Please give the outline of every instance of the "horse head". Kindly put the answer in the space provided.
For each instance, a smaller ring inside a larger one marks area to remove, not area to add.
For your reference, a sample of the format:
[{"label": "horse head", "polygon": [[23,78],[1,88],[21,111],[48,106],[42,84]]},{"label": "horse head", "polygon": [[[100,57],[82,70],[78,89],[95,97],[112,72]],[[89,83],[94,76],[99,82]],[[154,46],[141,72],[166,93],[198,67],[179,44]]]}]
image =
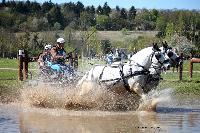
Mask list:
[{"label": "horse head", "polygon": [[[143,67],[139,69],[140,68],[136,69],[140,71],[147,70],[149,70],[147,71],[151,73],[150,74],[144,75],[140,75],[136,76],[132,79],[128,79],[131,90],[133,90],[140,96],[141,96],[145,93],[149,92],[152,88],[152,87],[150,84],[148,88],[147,85],[148,84],[150,83],[148,82],[152,82],[150,76],[156,76],[160,77],[160,71],[164,64],[166,60],[165,56],[158,47],[157,43],[156,43],[151,47],[149,47],[142,50],[137,53],[130,58],[132,60],[139,62],[138,60],[142,59],[145,61],[141,63],[143,66]],[[143,59],[146,58],[145,60]],[[137,65],[140,66],[142,65]]]},{"label": "horse head", "polygon": [[161,65],[164,61],[164,57],[163,54],[159,48],[158,47],[157,43],[154,44],[154,42],[152,47],[148,47],[141,50],[135,54],[131,56],[129,60],[131,65],[132,63],[132,62],[140,65],[141,66],[142,66],[147,69],[149,69],[152,64],[152,63],[156,64],[160,63]]},{"label": "horse head", "polygon": [[161,70],[164,69],[168,69],[170,66],[169,59],[170,58],[165,56],[165,54],[160,50],[162,49],[159,49],[157,44],[153,44],[153,47],[154,53],[151,60],[152,63],[149,70],[151,74],[160,74]]},{"label": "horse head", "polygon": [[160,48],[161,52],[165,55],[165,57],[169,59],[170,64],[172,67],[176,66],[179,62],[180,58],[176,52],[172,50],[172,48],[168,46],[167,42],[165,41],[166,42],[162,42],[162,47]]}]

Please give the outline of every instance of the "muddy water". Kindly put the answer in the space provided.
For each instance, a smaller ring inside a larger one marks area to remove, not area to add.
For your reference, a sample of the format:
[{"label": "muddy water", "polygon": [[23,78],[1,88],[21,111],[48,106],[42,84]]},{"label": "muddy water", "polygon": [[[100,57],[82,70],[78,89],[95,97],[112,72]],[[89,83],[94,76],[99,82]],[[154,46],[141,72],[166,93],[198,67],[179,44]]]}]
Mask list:
[{"label": "muddy water", "polygon": [[[81,133],[79,132],[88,133],[104,133],[115,133],[122,132],[126,133],[139,132],[179,132],[183,133],[192,132],[200,132],[200,100],[198,97],[190,96],[175,96],[171,95],[170,91],[171,90],[167,89],[160,92],[155,92],[152,94],[159,94],[151,96],[152,97],[157,98],[158,103],[155,112],[151,111],[147,111],[144,104],[140,111],[127,108],[125,108],[129,110],[114,110],[117,108],[98,108],[97,104],[93,104],[93,108],[89,108],[80,110],[80,108],[76,109],[73,105],[73,108],[67,109],[68,107],[61,105],[56,104],[52,105],[48,100],[48,106],[44,107],[32,106],[36,103],[34,98],[31,98],[32,102],[31,103],[27,96],[26,99],[22,102],[15,103],[6,105],[0,105],[0,132],[3,133],[17,132],[28,133],[39,133],[37,132],[46,133],[66,132],[73,133]],[[49,92],[44,96],[49,95],[53,97],[59,101],[56,95],[49,94]],[[43,102],[45,100],[38,96],[36,97],[38,103],[39,99]],[[31,97],[32,92],[27,94]],[[62,99],[67,97],[62,97],[63,94],[61,94]],[[127,106],[132,106],[132,104],[128,104]],[[113,107],[117,105],[112,104]],[[66,99],[70,99],[69,97]],[[28,105],[33,104],[30,106]]]}]

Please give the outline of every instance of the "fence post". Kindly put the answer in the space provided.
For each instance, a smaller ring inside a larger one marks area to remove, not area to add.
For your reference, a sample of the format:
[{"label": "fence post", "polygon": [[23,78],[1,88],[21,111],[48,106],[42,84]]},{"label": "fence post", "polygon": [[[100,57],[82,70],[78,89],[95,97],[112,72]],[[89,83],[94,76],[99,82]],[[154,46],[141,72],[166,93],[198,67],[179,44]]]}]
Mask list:
[{"label": "fence post", "polygon": [[180,57],[179,55],[180,59],[179,66],[179,79],[181,82],[182,78],[183,66],[183,53],[180,53]]},{"label": "fence post", "polygon": [[24,80],[28,79],[28,66],[29,60],[28,55],[26,49],[24,52],[24,56],[23,69],[23,78]]},{"label": "fence post", "polygon": [[18,56],[19,61],[18,72],[18,79],[21,81],[23,81],[23,71],[22,73],[23,67],[23,62],[24,54],[24,50],[19,50],[19,58]]},{"label": "fence post", "polygon": [[189,64],[189,66],[190,78],[192,78],[193,72],[193,62],[191,57]]}]

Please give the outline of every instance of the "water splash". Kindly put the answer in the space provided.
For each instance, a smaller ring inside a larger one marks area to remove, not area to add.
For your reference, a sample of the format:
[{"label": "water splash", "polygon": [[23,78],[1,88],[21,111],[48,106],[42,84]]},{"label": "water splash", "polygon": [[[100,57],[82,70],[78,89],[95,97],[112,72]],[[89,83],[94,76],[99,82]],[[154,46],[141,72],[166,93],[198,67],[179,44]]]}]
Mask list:
[{"label": "water splash", "polygon": [[131,93],[118,94],[108,90],[101,86],[96,85],[92,85],[89,83],[87,83],[84,89],[89,90],[85,95],[81,94],[81,89],[79,88],[71,87],[60,87],[54,86],[50,84],[39,84],[36,86],[28,87],[22,90],[21,95],[21,100],[23,105],[26,106],[33,107],[52,108],[56,108],[72,110],[101,110],[118,111],[122,111],[135,110],[138,108],[139,104],[139,98],[137,95],[129,94]]},{"label": "water splash", "polygon": [[169,102],[171,101],[171,97],[173,92],[173,89],[169,88],[161,90],[153,90],[146,95],[142,97],[140,105],[138,109],[140,111],[156,111],[156,108],[159,103]]}]

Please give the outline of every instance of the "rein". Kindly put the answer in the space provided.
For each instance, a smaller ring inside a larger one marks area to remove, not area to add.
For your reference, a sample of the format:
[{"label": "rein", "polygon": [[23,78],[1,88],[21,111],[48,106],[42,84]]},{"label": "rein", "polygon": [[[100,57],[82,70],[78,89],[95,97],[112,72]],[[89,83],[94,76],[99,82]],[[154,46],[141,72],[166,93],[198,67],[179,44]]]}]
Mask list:
[{"label": "rein", "polygon": [[[106,80],[101,80],[102,78],[103,72],[106,66],[103,69],[99,77],[99,84],[108,82],[112,81],[116,81],[113,85],[113,86],[122,80],[125,88],[128,92],[133,92],[130,89],[130,87],[127,82],[126,79],[133,78],[131,77],[142,75],[149,75],[150,73],[150,71],[143,66],[136,62],[132,60],[130,60],[129,66],[135,65],[136,66],[143,68],[143,70],[139,71],[134,71],[133,73],[131,66],[130,68],[130,74],[128,75],[124,75],[123,70],[123,66],[125,65],[121,65],[123,64],[116,66],[119,67],[119,72],[121,77],[119,78],[110,79]],[[153,56],[155,55],[155,52],[153,52],[150,56],[150,59],[152,63]],[[131,64],[131,61],[135,63],[133,64]],[[157,68],[152,67],[155,69]]]},{"label": "rein", "polygon": [[[122,68],[121,70],[119,66],[116,67],[119,67],[120,71],[120,76],[122,77],[113,79],[105,80],[101,80],[103,73],[104,70],[106,66],[104,67],[101,74],[100,75],[99,79],[99,83],[103,83],[112,81],[116,81],[117,82],[113,84],[115,84],[121,80],[123,80],[125,86],[128,86],[125,84],[127,84],[125,80],[126,79],[136,76],[141,75],[148,75],[150,73],[148,69],[147,69],[143,66],[136,62],[132,60],[130,60],[130,63],[132,62],[131,61],[135,63],[136,65],[137,66],[138,66],[144,69],[145,70],[139,71],[135,71],[133,74],[131,66],[130,68],[130,74],[125,76],[124,77],[123,68],[123,64],[122,66],[121,64]],[[154,55],[156,53],[154,52],[150,55],[151,57],[151,62]],[[132,64],[129,64],[130,66],[134,64]]]},{"label": "rein", "polygon": [[106,80],[101,80],[98,82],[102,83],[101,82],[103,83],[111,81],[118,81],[119,80],[120,81],[123,77],[125,79],[129,78],[140,75],[148,75],[150,72],[146,70],[141,70],[143,71],[136,71],[133,73],[129,75],[121,77],[121,78],[118,78]]}]

